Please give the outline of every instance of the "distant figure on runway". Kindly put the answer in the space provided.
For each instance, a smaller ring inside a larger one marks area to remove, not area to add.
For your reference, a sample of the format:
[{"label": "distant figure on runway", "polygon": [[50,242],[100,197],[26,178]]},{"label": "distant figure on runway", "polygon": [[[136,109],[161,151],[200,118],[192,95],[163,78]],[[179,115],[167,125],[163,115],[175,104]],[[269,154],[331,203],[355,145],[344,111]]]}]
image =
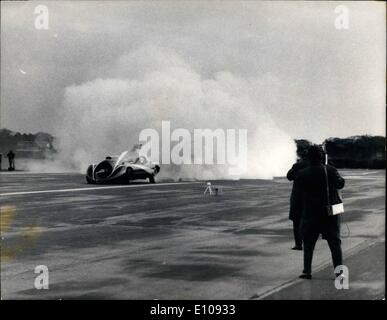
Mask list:
[{"label": "distant figure on runway", "polygon": [[306,158],[307,152],[305,151],[301,151],[299,160],[298,160],[287,173],[287,178],[289,181],[293,181],[293,186],[291,194],[290,202],[289,219],[293,221],[293,229],[294,235],[295,245],[291,250],[302,250],[302,236],[300,231],[300,227],[302,211],[302,196],[298,187],[296,183],[296,179],[298,175],[299,171],[307,167],[308,163]]},{"label": "distant figure on runway", "polygon": [[308,151],[308,156],[309,166],[299,172],[296,179],[296,183],[302,193],[303,203],[303,210],[301,220],[301,231],[303,239],[304,251],[304,271],[299,277],[305,279],[312,279],[312,261],[314,248],[320,234],[322,234],[322,238],[327,240],[332,256],[333,264],[334,268],[342,264],[342,255],[340,233],[340,215],[328,215],[327,203],[336,203],[339,196],[337,190],[344,187],[345,181],[339,174],[336,168],[330,165],[326,165],[329,187],[329,202],[328,201],[326,178],[324,168],[325,153],[318,145],[312,145]]},{"label": "distant figure on runway", "polygon": [[15,157],[15,153],[11,150],[10,150],[7,155],[9,163],[9,167],[8,170],[10,171],[14,171],[15,169],[15,165],[14,161]]}]

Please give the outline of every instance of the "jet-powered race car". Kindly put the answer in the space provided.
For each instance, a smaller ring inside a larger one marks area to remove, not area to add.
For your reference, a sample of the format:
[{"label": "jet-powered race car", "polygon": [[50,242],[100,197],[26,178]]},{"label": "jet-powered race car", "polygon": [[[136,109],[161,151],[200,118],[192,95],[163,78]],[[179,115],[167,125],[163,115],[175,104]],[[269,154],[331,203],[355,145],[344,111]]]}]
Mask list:
[{"label": "jet-powered race car", "polygon": [[91,184],[98,183],[118,182],[123,183],[128,183],[137,179],[149,179],[149,183],[155,183],[155,177],[160,170],[160,166],[158,163],[154,163],[143,156],[137,156],[134,161],[128,157],[128,151],[124,151],[120,156],[107,156],[106,159],[98,164],[90,164],[86,173],[86,181]]}]

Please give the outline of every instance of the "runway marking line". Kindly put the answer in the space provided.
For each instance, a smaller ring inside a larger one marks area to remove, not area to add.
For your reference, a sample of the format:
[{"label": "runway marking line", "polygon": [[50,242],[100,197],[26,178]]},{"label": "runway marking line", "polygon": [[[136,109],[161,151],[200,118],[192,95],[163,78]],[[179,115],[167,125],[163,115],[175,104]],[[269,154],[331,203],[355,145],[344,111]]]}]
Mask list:
[{"label": "runway marking line", "polygon": [[[260,294],[255,294],[248,298],[250,300],[262,300],[269,296],[289,287],[301,283],[305,283],[305,280],[298,278],[294,278],[296,279],[291,279],[283,283]],[[347,259],[373,246],[378,244],[383,241],[378,240],[371,242],[366,240],[358,244],[353,247],[348,249],[344,254],[346,259]],[[317,273],[331,266],[332,262],[325,262],[316,268],[315,267],[314,273]]]},{"label": "runway marking line", "polygon": [[23,195],[33,194],[56,193],[73,192],[82,191],[99,190],[114,189],[119,189],[139,187],[146,187],[165,186],[178,185],[197,184],[201,183],[202,184],[204,182],[177,182],[175,183],[171,183],[149,184],[126,185],[110,186],[96,187],[78,188],[68,189],[46,190],[28,191],[14,192],[4,193],[0,194],[0,196],[10,196]]}]

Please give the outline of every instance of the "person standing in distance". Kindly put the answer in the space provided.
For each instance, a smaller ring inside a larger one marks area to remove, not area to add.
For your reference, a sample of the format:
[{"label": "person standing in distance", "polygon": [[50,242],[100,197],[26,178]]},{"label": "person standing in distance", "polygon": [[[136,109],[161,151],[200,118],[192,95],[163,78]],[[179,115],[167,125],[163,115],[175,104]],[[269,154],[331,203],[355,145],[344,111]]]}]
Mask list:
[{"label": "person standing in distance", "polygon": [[15,163],[14,161],[15,157],[15,153],[11,150],[10,150],[7,155],[9,163],[9,167],[8,170],[10,171],[14,171],[15,169]]}]

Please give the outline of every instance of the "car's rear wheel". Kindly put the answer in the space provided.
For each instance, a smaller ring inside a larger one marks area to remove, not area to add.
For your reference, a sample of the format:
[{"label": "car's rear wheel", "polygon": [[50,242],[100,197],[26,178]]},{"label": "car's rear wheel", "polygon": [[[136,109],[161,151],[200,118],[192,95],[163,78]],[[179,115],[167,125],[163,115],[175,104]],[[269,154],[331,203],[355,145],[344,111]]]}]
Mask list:
[{"label": "car's rear wheel", "polygon": [[126,176],[126,180],[128,184],[129,183],[133,180],[133,169],[129,167],[130,168],[127,168],[125,176]]},{"label": "car's rear wheel", "polygon": [[148,178],[150,183],[155,183],[155,179],[154,175],[149,175],[149,177]]}]

